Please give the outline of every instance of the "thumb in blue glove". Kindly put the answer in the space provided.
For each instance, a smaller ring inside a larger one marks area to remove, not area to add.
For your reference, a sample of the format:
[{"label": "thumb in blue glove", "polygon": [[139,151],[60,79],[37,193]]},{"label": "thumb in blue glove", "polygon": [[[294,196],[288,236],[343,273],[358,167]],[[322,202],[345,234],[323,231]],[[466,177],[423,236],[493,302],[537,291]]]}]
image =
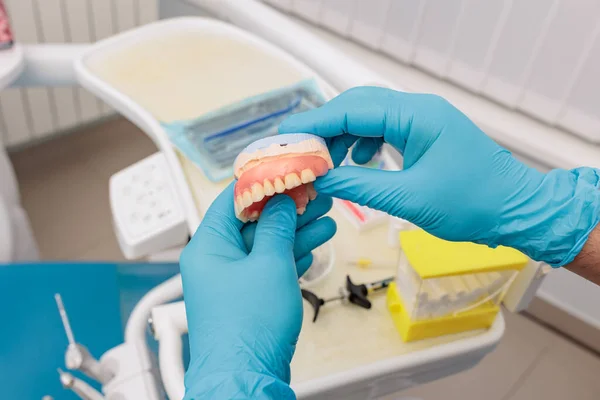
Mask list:
[{"label": "thumb in blue glove", "polygon": [[318,192],[356,202],[408,220],[440,238],[457,241],[471,241],[491,246],[504,245],[519,249],[534,259],[558,266],[571,262],[581,249],[600,218],[599,174],[595,168],[582,168],[570,171],[557,169],[545,174],[523,164],[487,136],[467,117],[442,98],[433,95],[404,93],[376,87],[359,87],[345,92],[319,108],[291,116],[280,125],[280,132],[309,132],[328,138],[333,160],[341,160],[346,156],[349,146],[356,142],[352,158],[359,163],[368,161],[383,142],[387,142],[404,155],[404,170],[393,172],[371,170],[359,167],[343,167],[335,169],[314,183]]},{"label": "thumb in blue glove", "polygon": [[305,214],[297,218],[295,204],[289,196],[279,195],[268,202],[257,224],[245,226],[235,217],[233,203],[233,186],[229,186],[214,202],[205,216],[200,227],[182,254],[180,262],[189,332],[191,360],[185,379],[186,399],[215,398],[295,398],[290,386],[290,364],[300,330],[302,319],[302,299],[298,282],[299,276],[295,259],[302,260],[307,258],[312,250],[332,237],[335,231],[335,224],[327,217],[316,219],[331,208],[331,200],[321,196],[307,207]]}]

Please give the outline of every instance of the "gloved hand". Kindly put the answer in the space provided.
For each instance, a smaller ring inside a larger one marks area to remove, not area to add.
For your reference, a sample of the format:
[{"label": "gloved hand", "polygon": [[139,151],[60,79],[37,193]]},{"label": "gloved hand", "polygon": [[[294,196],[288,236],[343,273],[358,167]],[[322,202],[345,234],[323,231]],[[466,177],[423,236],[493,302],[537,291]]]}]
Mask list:
[{"label": "gloved hand", "polygon": [[368,161],[385,140],[404,155],[404,170],[395,172],[378,171],[357,167],[336,168],[315,182],[315,188],[320,193],[353,201],[408,220],[440,238],[456,241],[471,241],[491,246],[504,245],[519,249],[534,259],[558,266],[568,264],[578,254],[600,218],[599,172],[592,168],[580,168],[570,171],[557,169],[545,174],[523,164],[487,136],[468,118],[445,100],[435,95],[406,93],[375,87],[362,87],[349,90],[319,108],[291,116],[280,125],[279,132],[309,132],[328,138],[332,157],[337,161],[344,158],[349,147],[359,138],[353,151],[353,159],[360,164]]},{"label": "gloved hand", "polygon": [[196,233],[181,255],[180,261],[189,333],[191,360],[185,376],[186,399],[219,399],[262,398],[283,399],[296,398],[290,387],[290,364],[302,323],[302,300],[298,279],[312,261],[311,251],[331,238],[335,232],[335,223],[328,217],[317,219],[331,208],[332,200],[322,195],[309,204],[305,213],[297,218],[294,201],[286,195],[278,195],[268,202],[257,224],[244,225],[234,216],[233,185],[230,185],[212,204]]}]

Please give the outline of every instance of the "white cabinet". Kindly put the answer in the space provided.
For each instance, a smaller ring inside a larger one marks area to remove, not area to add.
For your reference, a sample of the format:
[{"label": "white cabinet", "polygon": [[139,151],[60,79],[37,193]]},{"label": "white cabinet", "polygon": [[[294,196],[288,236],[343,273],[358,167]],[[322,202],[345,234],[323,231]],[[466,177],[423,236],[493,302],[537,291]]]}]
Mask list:
[{"label": "white cabinet", "polygon": [[18,261],[33,261],[39,259],[37,248],[29,223],[27,216],[20,204],[20,199],[17,184],[12,167],[6,154],[3,147],[0,144],[0,264]]},{"label": "white cabinet", "polygon": [[600,80],[597,75],[600,68],[600,2],[595,0],[304,0],[264,0],[279,8],[308,20],[373,49],[486,97],[550,125],[558,127],[594,143],[600,143]]}]

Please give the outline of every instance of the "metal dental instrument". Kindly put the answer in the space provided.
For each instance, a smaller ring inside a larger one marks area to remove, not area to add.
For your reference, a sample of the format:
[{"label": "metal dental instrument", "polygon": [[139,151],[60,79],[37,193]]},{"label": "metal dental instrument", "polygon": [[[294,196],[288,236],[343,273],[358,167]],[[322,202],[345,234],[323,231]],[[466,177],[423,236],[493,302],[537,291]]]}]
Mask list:
[{"label": "metal dental instrument", "polygon": [[79,370],[89,377],[98,381],[103,384],[107,383],[114,377],[114,373],[109,370],[100,364],[100,362],[91,355],[86,347],[76,342],[62,299],[59,293],[55,293],[55,298],[60,316],[62,321],[69,344],[65,353],[65,363],[67,368],[71,370]]},{"label": "metal dental instrument", "polygon": [[319,297],[315,294],[305,289],[301,289],[303,298],[311,304],[314,310],[313,322],[315,322],[318,316],[321,307],[327,303],[335,301],[342,301],[342,303],[350,303],[366,309],[370,309],[372,305],[368,297],[369,294],[386,289],[393,280],[394,278],[392,277],[365,284],[356,284],[351,280],[349,274],[346,277],[346,284],[339,289],[339,295],[331,298],[325,299]]},{"label": "metal dental instrument", "polygon": [[74,345],[76,344],[70,323],[60,294],[56,293],[54,297],[57,304],[58,310],[65,330],[69,345]]},{"label": "metal dental instrument", "polygon": [[105,398],[102,394],[85,382],[75,377],[71,374],[64,371],[59,368],[58,371],[60,378],[61,383],[65,389],[70,389],[82,399],[85,400],[105,400]]}]

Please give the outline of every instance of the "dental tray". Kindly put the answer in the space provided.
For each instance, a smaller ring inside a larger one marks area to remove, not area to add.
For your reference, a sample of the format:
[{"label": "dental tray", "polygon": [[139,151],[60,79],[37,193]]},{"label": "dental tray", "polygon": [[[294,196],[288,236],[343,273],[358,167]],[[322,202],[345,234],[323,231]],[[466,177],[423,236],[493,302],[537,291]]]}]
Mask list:
[{"label": "dental tray", "polygon": [[274,45],[229,24],[205,18],[187,17],[154,22],[100,41],[86,50],[74,64],[79,83],[134,123],[150,137],[167,159],[170,174],[179,194],[190,232],[197,230],[200,219],[212,201],[227,184],[227,179],[214,184],[197,164],[174,146],[162,124],[177,121],[192,121],[261,94],[275,93],[283,88],[306,88],[307,82],[314,82],[327,100],[336,92],[310,68]]},{"label": "dental tray", "polygon": [[312,78],[290,86],[247,98],[237,103],[218,109],[192,121],[179,121],[168,123],[162,123],[170,139],[180,151],[200,168],[211,181],[215,182],[231,177],[233,173],[232,166],[236,156],[249,144],[261,138],[276,135],[279,123],[289,115],[317,107],[324,104],[325,100],[316,82]]}]

